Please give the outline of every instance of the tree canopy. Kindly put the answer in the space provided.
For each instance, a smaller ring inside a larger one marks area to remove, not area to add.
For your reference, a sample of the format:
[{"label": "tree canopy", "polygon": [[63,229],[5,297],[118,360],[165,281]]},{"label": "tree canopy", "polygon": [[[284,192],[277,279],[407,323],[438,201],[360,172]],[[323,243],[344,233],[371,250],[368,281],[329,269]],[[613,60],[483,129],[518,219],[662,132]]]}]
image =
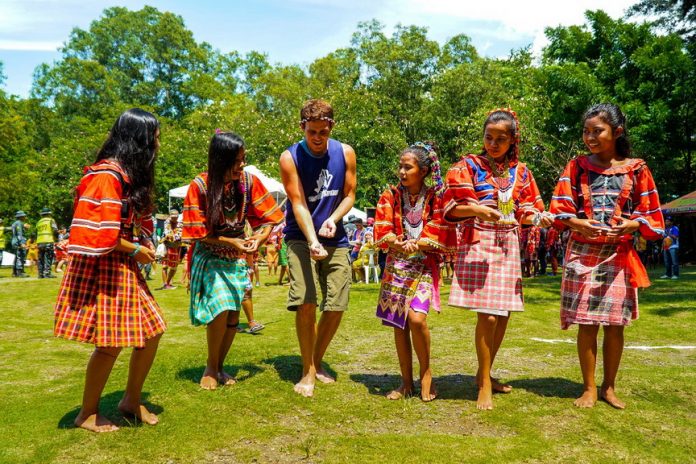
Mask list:
[{"label": "tree canopy", "polygon": [[[581,115],[590,104],[613,101],[624,110],[635,155],[647,159],[664,199],[696,189],[693,151],[696,104],[692,1],[638,2],[630,14],[656,14],[656,23],[638,23],[612,18],[602,11],[587,11],[585,24],[546,29],[549,42],[538,62],[527,49],[513,50],[507,58],[482,58],[464,32],[441,44],[429,37],[426,27],[400,25],[389,35],[378,21],[359,23],[350,43],[304,66],[270,63],[264,53],[223,53],[204,42],[197,42],[181,16],[148,7],[135,11],[119,7],[109,8],[85,30],[75,28],[62,48],[60,60],[37,67],[30,99],[22,99],[0,92],[0,216],[9,217],[19,208],[35,216],[43,206],[51,206],[63,224],[71,217],[72,191],[82,173],[82,167],[92,162],[112,123],[123,110],[136,106],[152,111],[161,119],[162,137],[156,176],[158,204],[165,207],[168,189],[187,183],[206,166],[208,142],[216,128],[235,131],[246,139],[249,161],[276,177],[278,154],[303,136],[298,127],[299,111],[306,98],[324,98],[334,105],[337,123],[333,136],[355,147],[358,158],[358,207],[373,205],[385,186],[396,181],[397,153],[416,140],[435,140],[445,169],[463,154],[482,150],[482,123],[490,109],[509,106],[518,112],[522,125],[522,158],[531,166],[547,200],[565,161],[582,152]],[[4,78],[0,62],[0,85]]]}]

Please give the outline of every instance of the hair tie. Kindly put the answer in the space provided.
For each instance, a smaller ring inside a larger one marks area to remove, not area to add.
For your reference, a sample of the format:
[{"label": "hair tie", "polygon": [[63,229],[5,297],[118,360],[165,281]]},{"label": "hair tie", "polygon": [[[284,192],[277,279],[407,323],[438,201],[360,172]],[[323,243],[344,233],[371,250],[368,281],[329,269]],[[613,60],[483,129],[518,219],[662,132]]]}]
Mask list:
[{"label": "hair tie", "polygon": [[215,135],[219,135],[220,134],[224,132],[219,128],[216,128],[215,131]]}]

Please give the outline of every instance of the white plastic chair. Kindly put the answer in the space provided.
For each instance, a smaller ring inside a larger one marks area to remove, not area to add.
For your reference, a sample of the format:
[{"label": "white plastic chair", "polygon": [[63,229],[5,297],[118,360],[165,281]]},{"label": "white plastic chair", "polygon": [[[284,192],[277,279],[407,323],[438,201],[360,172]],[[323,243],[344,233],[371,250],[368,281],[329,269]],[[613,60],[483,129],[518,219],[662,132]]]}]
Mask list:
[{"label": "white plastic chair", "polygon": [[362,267],[364,267],[365,281],[366,284],[370,282],[371,272],[374,276],[374,282],[379,284],[379,267],[376,261],[376,254],[375,250],[366,251],[367,259],[367,264]]}]

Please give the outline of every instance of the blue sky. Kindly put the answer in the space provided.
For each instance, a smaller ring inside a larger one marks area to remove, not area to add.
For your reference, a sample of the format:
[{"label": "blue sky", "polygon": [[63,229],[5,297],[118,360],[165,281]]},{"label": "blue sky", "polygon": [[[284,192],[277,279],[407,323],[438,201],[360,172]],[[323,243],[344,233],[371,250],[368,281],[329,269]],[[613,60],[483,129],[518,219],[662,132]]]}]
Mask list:
[{"label": "blue sky", "polygon": [[181,15],[197,41],[205,41],[223,52],[235,50],[244,53],[253,50],[267,53],[273,63],[306,64],[338,48],[347,46],[358,22],[376,19],[386,25],[389,34],[397,24],[426,26],[430,37],[442,43],[456,34],[464,33],[470,36],[479,53],[488,56],[506,56],[510,50],[532,44],[534,50],[539,51],[545,43],[543,29],[548,26],[579,24],[583,22],[583,12],[588,9],[603,9],[613,17],[620,17],[633,0],[596,0],[574,1],[542,0],[497,0],[493,2],[478,0],[281,0],[214,1],[154,0],[146,2],[131,0],[0,0],[0,58],[7,78],[3,88],[6,92],[24,97],[29,95],[34,68],[41,63],[49,63],[60,58],[57,48],[65,42],[74,26],[87,30],[91,21],[98,19],[104,9],[113,6],[122,6],[137,10],[146,4]]}]

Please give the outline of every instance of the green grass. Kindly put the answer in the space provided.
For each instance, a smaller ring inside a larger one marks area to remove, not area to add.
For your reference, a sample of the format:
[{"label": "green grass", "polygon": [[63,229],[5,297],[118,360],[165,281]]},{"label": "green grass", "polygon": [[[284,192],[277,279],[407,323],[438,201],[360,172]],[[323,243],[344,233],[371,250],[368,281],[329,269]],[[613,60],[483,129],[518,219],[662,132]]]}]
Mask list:
[{"label": "green grass", "polygon": [[[526,312],[513,317],[495,367],[495,374],[515,386],[511,395],[496,395],[494,411],[476,411],[473,378],[476,367],[473,333],[475,317],[469,312],[445,306],[442,314],[428,317],[432,333],[432,365],[440,397],[427,405],[416,398],[393,402],[383,396],[400,382],[391,329],[383,328],[374,316],[378,285],[355,285],[352,291],[350,307],[325,359],[339,383],[318,386],[314,399],[304,399],[293,393],[292,386],[299,378],[301,366],[294,330],[294,317],[283,308],[287,287],[265,286],[255,290],[256,317],[268,327],[258,335],[239,334],[226,364],[240,381],[234,386],[206,392],[196,385],[205,363],[205,330],[189,325],[186,290],[154,292],[165,312],[169,325],[145,388],[146,401],[161,417],[158,427],[136,426],[123,422],[115,409],[124,389],[129,352],[123,352],[106,387],[101,407],[107,416],[125,425],[118,432],[99,435],[71,428],[82,394],[84,370],[92,347],[52,338],[53,305],[59,284],[58,280],[10,279],[8,270],[0,270],[0,315],[4,325],[0,337],[0,463],[95,463],[380,462],[695,462],[696,398],[696,350],[625,351],[617,383],[618,393],[629,405],[620,412],[601,402],[592,410],[579,410],[571,404],[582,388],[574,343],[543,344],[530,338],[574,340],[577,330],[560,331],[558,318],[559,278],[525,279]],[[654,286],[641,292],[641,318],[626,330],[626,345],[696,345],[696,270],[687,267],[680,281],[661,281],[653,271]],[[449,288],[443,287],[444,302]]]}]

